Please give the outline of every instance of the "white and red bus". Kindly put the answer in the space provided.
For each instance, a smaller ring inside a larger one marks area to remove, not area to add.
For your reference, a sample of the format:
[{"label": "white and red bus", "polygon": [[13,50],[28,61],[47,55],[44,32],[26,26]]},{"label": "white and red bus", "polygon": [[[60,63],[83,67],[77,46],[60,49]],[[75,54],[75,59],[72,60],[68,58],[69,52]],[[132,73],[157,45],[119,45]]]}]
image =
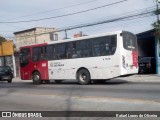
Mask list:
[{"label": "white and red bus", "polygon": [[105,80],[120,76],[134,74],[138,73],[138,58],[137,41],[136,37],[133,33],[125,31],[116,31],[112,32],[94,35],[76,38],[64,40],[55,41],[48,43],[38,44],[20,47],[20,72],[22,80],[33,80],[33,84],[40,84],[42,81],[49,82],[49,80],[53,80],[60,81],[66,79],[73,79],[78,80],[78,84],[88,84],[95,80]]}]

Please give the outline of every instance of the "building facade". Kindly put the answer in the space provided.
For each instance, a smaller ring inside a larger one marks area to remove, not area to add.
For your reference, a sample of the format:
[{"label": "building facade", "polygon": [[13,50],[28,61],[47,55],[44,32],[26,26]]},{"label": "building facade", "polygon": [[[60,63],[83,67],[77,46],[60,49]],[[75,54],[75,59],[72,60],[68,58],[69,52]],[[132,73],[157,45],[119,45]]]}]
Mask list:
[{"label": "building facade", "polygon": [[154,57],[156,61],[156,69],[155,67],[156,74],[159,74],[160,76],[160,43],[157,37],[156,36],[156,31],[155,29],[151,29],[153,30],[146,31],[142,33],[137,34],[138,51],[139,57],[139,58],[144,57]]},{"label": "building facade", "polygon": [[57,29],[53,28],[52,28],[36,27],[35,28],[27,29],[28,30],[19,31],[14,33],[16,38],[15,47],[16,45],[16,51],[18,52],[20,47],[26,45],[36,44],[48,42],[56,40],[61,39],[59,33],[55,31],[57,31]]}]

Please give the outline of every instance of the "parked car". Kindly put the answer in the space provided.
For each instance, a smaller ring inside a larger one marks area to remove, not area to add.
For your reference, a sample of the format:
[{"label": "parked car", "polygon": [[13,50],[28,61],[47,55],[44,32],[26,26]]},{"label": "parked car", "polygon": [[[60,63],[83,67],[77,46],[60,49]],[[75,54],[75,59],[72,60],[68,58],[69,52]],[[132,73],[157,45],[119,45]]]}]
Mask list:
[{"label": "parked car", "polygon": [[140,74],[145,73],[155,73],[156,68],[156,64],[155,59],[154,57],[142,57],[144,58],[140,58],[139,61],[139,72]]},{"label": "parked car", "polygon": [[11,67],[7,66],[0,66],[0,81],[8,81],[8,83],[11,83],[12,82],[13,74],[13,70],[12,72]]}]

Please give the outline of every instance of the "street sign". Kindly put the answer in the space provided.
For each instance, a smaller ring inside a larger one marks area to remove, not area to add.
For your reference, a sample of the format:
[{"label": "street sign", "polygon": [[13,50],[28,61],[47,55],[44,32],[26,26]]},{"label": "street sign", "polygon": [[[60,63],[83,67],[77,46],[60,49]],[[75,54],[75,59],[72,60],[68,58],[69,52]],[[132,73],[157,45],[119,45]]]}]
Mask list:
[{"label": "street sign", "polygon": [[13,41],[4,41],[6,42],[2,42],[2,44],[0,46],[0,56],[2,56],[13,55],[14,51],[13,46]]}]

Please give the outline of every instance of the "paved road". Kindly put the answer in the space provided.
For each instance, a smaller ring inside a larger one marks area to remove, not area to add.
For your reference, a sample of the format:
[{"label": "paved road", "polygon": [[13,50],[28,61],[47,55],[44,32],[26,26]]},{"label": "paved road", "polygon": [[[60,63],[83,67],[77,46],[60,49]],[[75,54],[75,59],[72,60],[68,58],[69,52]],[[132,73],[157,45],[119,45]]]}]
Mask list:
[{"label": "paved road", "polygon": [[74,81],[70,81],[59,84],[54,83],[54,81],[49,84],[33,85],[31,81],[21,81],[17,79],[14,79],[13,83],[10,84],[6,82],[0,82],[0,110],[4,110],[8,111],[12,110],[23,111],[29,110],[27,111],[53,111],[62,110],[66,111],[73,110],[87,110],[104,111],[102,110],[109,111],[138,111],[155,111],[160,110],[160,82],[159,77],[155,76],[131,76],[133,77],[121,78],[117,78],[107,82],[104,84],[80,85],[79,85]]}]

